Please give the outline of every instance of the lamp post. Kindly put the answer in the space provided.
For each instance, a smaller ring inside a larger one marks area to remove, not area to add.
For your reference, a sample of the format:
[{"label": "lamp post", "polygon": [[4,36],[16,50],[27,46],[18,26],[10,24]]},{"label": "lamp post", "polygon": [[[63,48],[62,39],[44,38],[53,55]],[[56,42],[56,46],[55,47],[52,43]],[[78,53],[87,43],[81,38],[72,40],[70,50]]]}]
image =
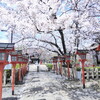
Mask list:
[{"label": "lamp post", "polygon": [[15,51],[14,50],[14,42],[13,44],[11,43],[0,43],[0,100],[2,100],[2,79],[3,75],[4,67],[8,62],[9,64],[8,60],[8,58],[9,52]]},{"label": "lamp post", "polygon": [[82,78],[83,88],[85,88],[85,81],[84,68],[84,64],[86,60],[86,56],[87,50],[77,50],[76,54],[80,56],[81,59],[79,60],[82,64]]},{"label": "lamp post", "polygon": [[11,32],[11,43],[13,43],[13,29]]},{"label": "lamp post", "polygon": [[18,74],[19,82],[23,81],[22,80],[22,76],[21,78],[22,74],[22,69],[21,71],[22,63],[22,55],[19,55],[18,58],[18,62],[20,66],[19,71],[19,76]]},{"label": "lamp post", "polygon": [[17,51],[11,53],[11,58],[12,70],[12,95],[14,95],[14,91],[15,81],[15,75],[16,69],[16,65],[18,62],[18,58]]},{"label": "lamp post", "polygon": [[4,52],[1,52],[0,50],[0,100],[2,100],[2,79],[3,75],[4,67],[7,63],[7,59],[6,61],[7,57],[6,54],[8,53]]}]

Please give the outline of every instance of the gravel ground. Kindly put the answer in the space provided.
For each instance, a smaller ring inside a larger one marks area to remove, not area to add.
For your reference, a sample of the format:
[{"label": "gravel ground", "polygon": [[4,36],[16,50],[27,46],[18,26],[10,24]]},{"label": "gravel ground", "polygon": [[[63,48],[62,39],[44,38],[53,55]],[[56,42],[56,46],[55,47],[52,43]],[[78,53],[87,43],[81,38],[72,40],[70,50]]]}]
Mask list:
[{"label": "gravel ground", "polygon": [[82,85],[80,81],[74,80],[69,80],[65,77],[64,76],[56,75],[55,73],[47,71],[47,67],[45,65],[41,65],[39,69],[41,70],[38,73],[37,70],[37,66],[35,65],[30,65],[29,68],[29,72],[24,78],[23,83],[26,83],[21,85],[16,85],[15,90],[15,94],[13,97],[11,94],[11,87],[4,87],[3,90],[3,100],[86,100],[100,100],[100,88],[98,86],[98,82],[96,81],[91,80],[88,82],[86,82],[86,89],[82,89]]}]

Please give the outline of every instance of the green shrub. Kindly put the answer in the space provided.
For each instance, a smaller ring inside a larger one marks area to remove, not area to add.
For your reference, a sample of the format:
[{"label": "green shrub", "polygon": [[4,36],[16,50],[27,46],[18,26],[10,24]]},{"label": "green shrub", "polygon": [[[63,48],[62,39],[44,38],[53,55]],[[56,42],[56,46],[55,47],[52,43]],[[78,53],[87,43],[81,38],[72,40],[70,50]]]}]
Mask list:
[{"label": "green shrub", "polygon": [[53,65],[54,64],[49,63],[45,65],[50,69],[52,69]]},{"label": "green shrub", "polygon": [[100,67],[98,67],[97,68],[100,72]]},{"label": "green shrub", "polygon": [[96,69],[100,70],[100,66],[97,66],[93,67],[84,67],[85,71],[87,69],[91,70],[92,69],[98,68]]},{"label": "green shrub", "polygon": [[77,71],[81,71],[81,68],[79,67],[76,68]]}]

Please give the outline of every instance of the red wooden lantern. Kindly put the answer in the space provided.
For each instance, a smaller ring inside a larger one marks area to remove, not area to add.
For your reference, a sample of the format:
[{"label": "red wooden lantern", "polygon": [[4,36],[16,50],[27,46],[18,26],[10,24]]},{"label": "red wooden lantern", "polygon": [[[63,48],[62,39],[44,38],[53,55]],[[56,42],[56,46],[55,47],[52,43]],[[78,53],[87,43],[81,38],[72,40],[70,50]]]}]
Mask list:
[{"label": "red wooden lantern", "polygon": [[86,60],[86,55],[88,51],[86,50],[79,50],[75,53],[79,55],[81,59],[79,60],[82,64],[82,78],[83,88],[85,88],[85,81],[84,68],[84,64]]},{"label": "red wooden lantern", "polygon": [[18,51],[14,51],[16,52],[11,52],[10,56],[11,54],[11,58],[12,70],[12,95],[14,95],[14,91],[15,81],[15,75],[16,69],[16,65],[18,62]]},{"label": "red wooden lantern", "polygon": [[2,79],[3,75],[4,67],[8,62],[8,53],[14,51],[14,43],[0,43],[0,100],[2,100]]}]

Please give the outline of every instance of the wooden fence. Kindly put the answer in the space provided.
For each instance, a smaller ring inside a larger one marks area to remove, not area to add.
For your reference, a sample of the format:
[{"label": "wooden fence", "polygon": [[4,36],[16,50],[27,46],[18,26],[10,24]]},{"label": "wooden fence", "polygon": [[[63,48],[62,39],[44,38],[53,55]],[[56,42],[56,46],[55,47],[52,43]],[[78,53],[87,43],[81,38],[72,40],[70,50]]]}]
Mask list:
[{"label": "wooden fence", "polygon": [[96,68],[92,69],[86,69],[85,72],[85,78],[88,79],[92,78],[93,79],[99,79],[100,77],[100,69]]}]

